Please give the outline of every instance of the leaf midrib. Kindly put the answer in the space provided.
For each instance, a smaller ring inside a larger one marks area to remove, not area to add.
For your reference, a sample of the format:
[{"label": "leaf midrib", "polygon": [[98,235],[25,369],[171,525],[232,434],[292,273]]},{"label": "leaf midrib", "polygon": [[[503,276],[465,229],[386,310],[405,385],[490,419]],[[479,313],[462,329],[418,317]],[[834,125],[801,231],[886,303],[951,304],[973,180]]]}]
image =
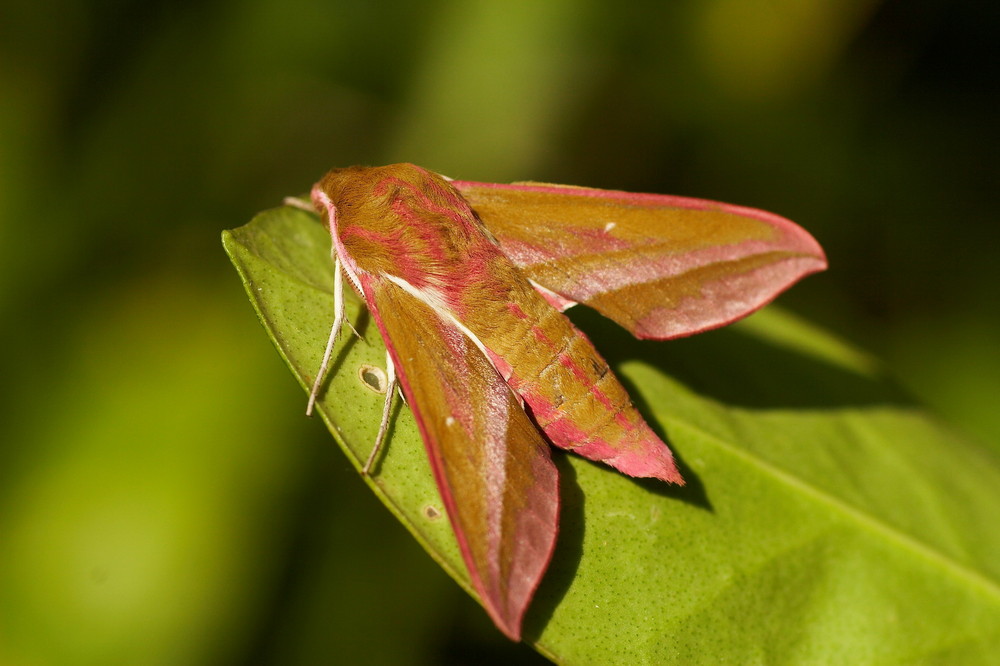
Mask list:
[{"label": "leaf midrib", "polygon": [[984,596],[990,596],[1000,603],[1000,584],[983,574],[955,561],[950,557],[929,545],[881,520],[863,512],[839,498],[770,463],[759,457],[753,455],[695,424],[679,419],[663,419],[703,438],[736,457],[750,464],[812,500],[828,505],[890,542],[894,542],[935,563],[954,577],[968,583],[974,589],[982,588]]}]

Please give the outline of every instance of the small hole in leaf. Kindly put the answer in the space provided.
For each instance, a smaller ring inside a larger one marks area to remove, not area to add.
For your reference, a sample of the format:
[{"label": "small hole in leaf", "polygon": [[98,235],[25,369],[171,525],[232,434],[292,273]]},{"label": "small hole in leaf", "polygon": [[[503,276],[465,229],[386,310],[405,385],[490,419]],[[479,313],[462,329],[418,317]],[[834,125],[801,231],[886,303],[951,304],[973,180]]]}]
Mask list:
[{"label": "small hole in leaf", "polygon": [[430,505],[426,505],[423,510],[424,517],[431,521],[437,521],[441,516],[441,512],[435,507]]},{"label": "small hole in leaf", "polygon": [[387,389],[388,379],[384,370],[375,366],[367,365],[362,365],[359,369],[358,374],[361,381],[366,387],[375,392],[383,395]]}]

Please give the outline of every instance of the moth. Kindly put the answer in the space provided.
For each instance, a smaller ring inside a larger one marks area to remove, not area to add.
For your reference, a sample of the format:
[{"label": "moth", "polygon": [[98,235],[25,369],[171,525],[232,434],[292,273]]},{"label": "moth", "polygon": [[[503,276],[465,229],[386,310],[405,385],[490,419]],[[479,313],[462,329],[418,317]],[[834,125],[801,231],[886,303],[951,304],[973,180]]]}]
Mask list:
[{"label": "moth", "polygon": [[646,423],[599,352],[562,312],[578,303],[590,306],[640,338],[671,339],[722,326],[755,311],[802,277],[827,267],[823,250],[807,232],[782,217],[754,209],[696,199],[535,183],[496,184],[451,180],[411,164],[350,168],[330,170],[312,189],[310,198],[330,229],[335,270],[335,307],[333,329],[309,399],[309,412],[319,394],[336,338],[345,322],[343,276],[365,302],[386,345],[388,386],[379,435],[362,473],[368,472],[387,430],[391,401],[398,386],[415,417],[441,496],[474,588],[497,627],[513,640],[520,640],[523,616],[553,554],[558,528],[559,501],[557,471],[550,454],[550,444],[611,466],[628,475],[684,484],[670,450]]}]

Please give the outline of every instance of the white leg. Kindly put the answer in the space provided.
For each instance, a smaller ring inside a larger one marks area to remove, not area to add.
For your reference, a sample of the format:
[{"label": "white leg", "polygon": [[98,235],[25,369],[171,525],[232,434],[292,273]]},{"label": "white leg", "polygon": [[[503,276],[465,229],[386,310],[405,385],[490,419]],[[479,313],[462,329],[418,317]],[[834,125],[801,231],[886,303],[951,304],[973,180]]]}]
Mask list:
[{"label": "white leg", "polygon": [[387,350],[386,359],[387,384],[384,403],[382,417],[374,448],[372,450],[361,471],[362,475],[368,474],[382,445],[388,429],[392,401],[397,385],[397,380],[394,365],[391,356]]},{"label": "white leg", "polygon": [[330,334],[321,365],[313,384],[308,400],[306,414],[311,416],[319,392],[325,377],[328,371],[334,345],[345,320],[345,309],[343,297],[343,278],[339,258],[335,256],[334,261],[335,274],[334,289],[335,319]]}]

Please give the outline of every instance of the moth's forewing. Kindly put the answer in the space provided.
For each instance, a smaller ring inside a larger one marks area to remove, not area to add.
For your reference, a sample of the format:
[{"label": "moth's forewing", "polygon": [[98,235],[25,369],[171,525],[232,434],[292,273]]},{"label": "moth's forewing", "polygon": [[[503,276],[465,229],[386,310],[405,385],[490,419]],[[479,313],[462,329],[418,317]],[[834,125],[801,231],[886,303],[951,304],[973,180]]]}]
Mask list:
[{"label": "moth's forewing", "polygon": [[826,268],[826,257],[817,242],[804,230],[787,219],[759,210],[691,198],[530,183],[505,185],[454,180],[455,185],[495,238],[506,255],[535,283],[569,301],[586,303],[641,338],[667,339],[684,336],[728,324],[762,307],[802,277]]},{"label": "moth's forewing", "polygon": [[523,410],[514,394],[484,355],[459,328],[442,320],[432,309],[388,280],[367,276],[362,278],[366,298],[397,369],[399,380],[420,429],[438,486],[474,586],[493,620],[510,637],[519,641],[522,617],[552,555],[556,539],[559,503],[557,474],[547,443]]}]

